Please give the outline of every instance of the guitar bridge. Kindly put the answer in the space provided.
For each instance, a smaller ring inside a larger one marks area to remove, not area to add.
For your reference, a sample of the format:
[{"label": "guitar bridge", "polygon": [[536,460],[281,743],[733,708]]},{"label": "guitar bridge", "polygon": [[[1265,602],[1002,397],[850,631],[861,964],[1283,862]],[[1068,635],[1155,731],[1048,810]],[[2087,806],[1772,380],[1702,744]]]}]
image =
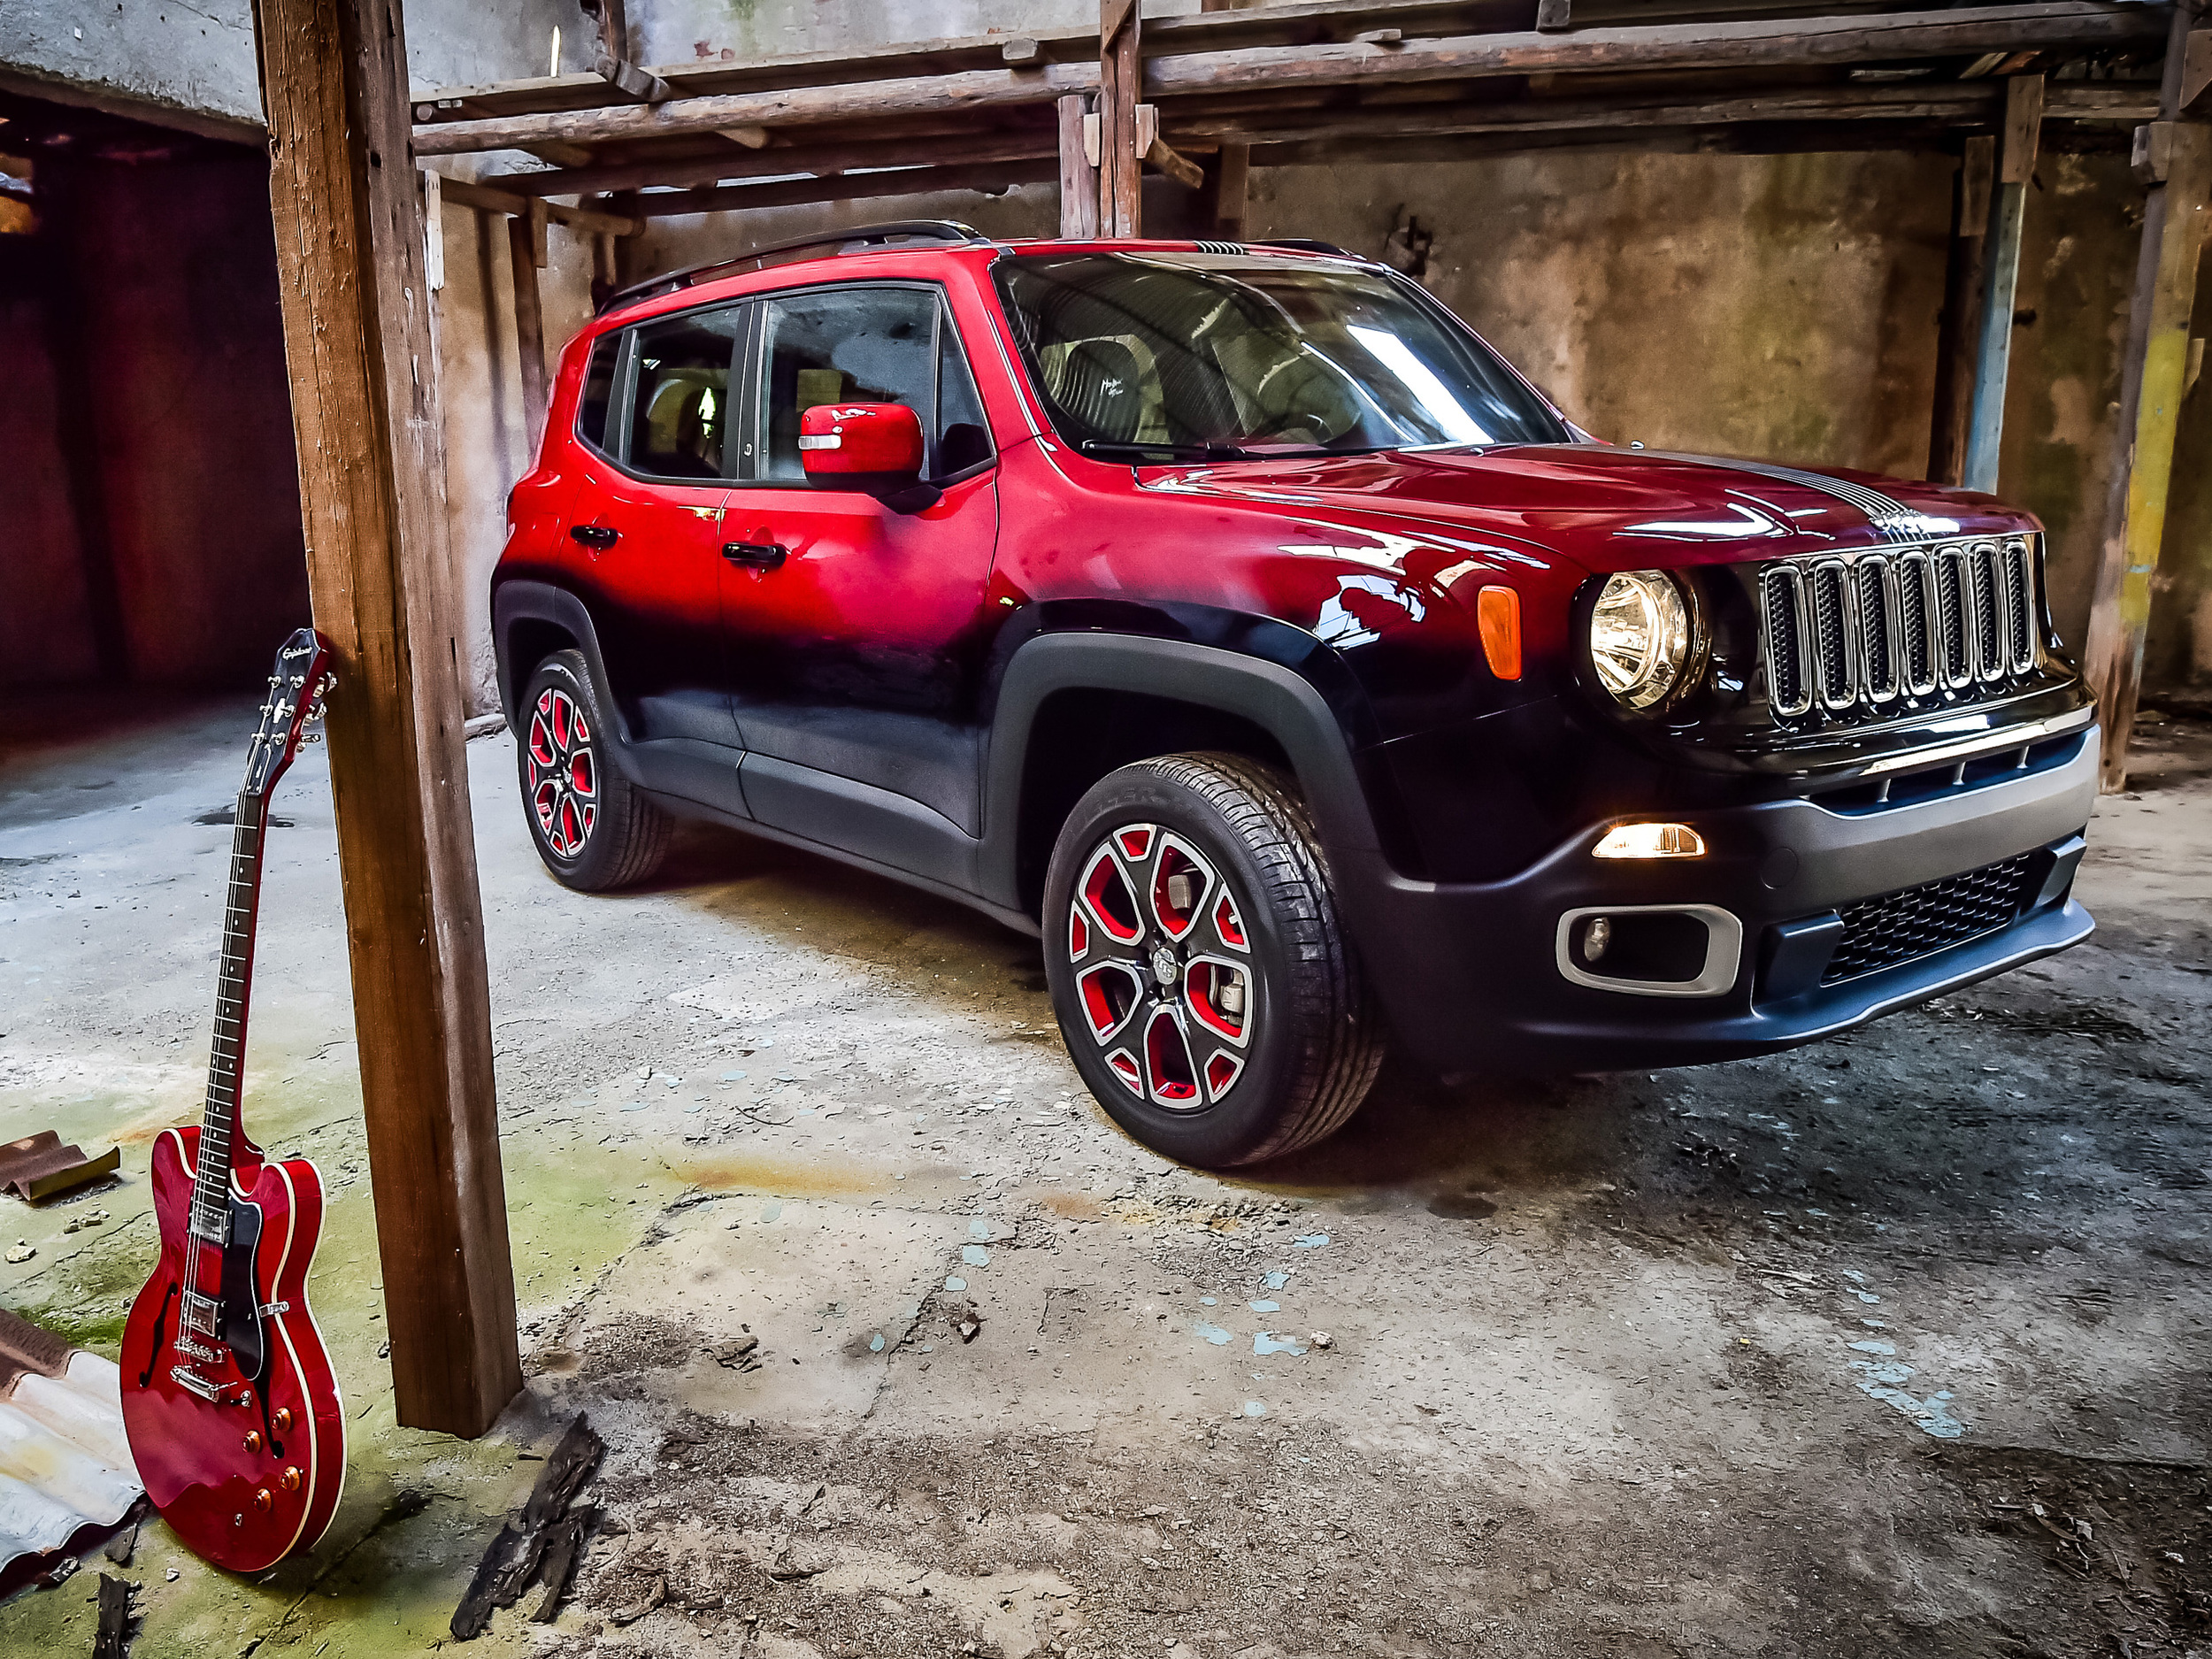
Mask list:
[{"label": "guitar bridge", "polygon": [[187,1367],[180,1365],[173,1367],[170,1373],[173,1380],[191,1393],[211,1403],[221,1403],[219,1387]]}]

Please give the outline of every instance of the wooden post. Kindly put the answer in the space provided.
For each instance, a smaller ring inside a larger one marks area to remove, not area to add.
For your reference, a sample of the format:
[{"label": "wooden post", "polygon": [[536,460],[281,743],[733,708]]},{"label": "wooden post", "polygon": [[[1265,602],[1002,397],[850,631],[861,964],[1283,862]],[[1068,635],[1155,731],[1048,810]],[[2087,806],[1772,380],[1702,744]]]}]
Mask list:
[{"label": "wooden post", "polygon": [[1997,180],[1987,234],[1982,311],[1962,480],[1968,488],[1993,494],[1998,486],[2001,434],[2026,196],[2035,163],[2045,91],[2042,75],[2020,75],[2008,81]]},{"label": "wooden post", "polygon": [[1928,477],[1933,482],[1957,486],[1963,479],[1967,433],[1978,342],[1995,144],[1993,136],[1968,137],[1955,188],[1955,210],[1938,344]]},{"label": "wooden post", "polygon": [[1070,239],[1094,239],[1099,234],[1100,171],[1088,158],[1085,137],[1086,98],[1080,94],[1064,96],[1056,100],[1060,202],[1060,236]]},{"label": "wooden post", "polygon": [[1241,241],[1245,234],[1248,195],[1249,145],[1225,142],[1219,149],[1215,173],[1214,235],[1224,240]]},{"label": "wooden post", "polygon": [[1098,104],[1099,134],[1099,235],[1111,237],[1134,237],[1141,235],[1141,155],[1138,143],[1136,106],[1141,100],[1141,59],[1140,55],[1141,9],[1137,0],[1100,0],[1101,83]]},{"label": "wooden post", "polygon": [[2108,794],[2124,789],[2155,572],[2163,536],[2179,407],[2186,386],[2190,320],[2212,202],[2212,126],[2182,119],[2191,91],[2185,73],[2193,45],[2200,64],[2211,36],[2202,20],[2192,30],[2188,7],[2177,7],[2166,58],[2159,121],[2136,131],[2135,167],[2148,187],[2125,349],[2113,459],[2085,659],[2085,673],[2097,696],[2102,733],[2101,787]]},{"label": "wooden post", "polygon": [[599,33],[603,55],[618,62],[627,62],[629,56],[626,0],[599,0]]},{"label": "wooden post", "polygon": [[472,1436],[485,1430],[522,1386],[495,1111],[486,963],[467,780],[457,632],[464,608],[452,588],[443,499],[444,457],[416,170],[409,160],[406,60],[399,0],[255,0],[254,14],[272,163],[271,193],[314,620],[336,648],[338,685],[330,701],[329,744],[365,1117],[397,1415],[401,1425]]},{"label": "wooden post", "polygon": [[525,212],[507,218],[516,327],[526,442],[534,453],[543,425],[549,397],[539,277],[541,215]]}]

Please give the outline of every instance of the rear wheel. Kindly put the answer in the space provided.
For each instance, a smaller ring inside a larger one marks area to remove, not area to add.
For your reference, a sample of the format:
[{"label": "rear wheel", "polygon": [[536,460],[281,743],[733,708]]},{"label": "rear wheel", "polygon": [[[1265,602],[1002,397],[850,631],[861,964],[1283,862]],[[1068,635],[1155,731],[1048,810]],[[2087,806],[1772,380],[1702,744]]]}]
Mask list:
[{"label": "rear wheel", "polygon": [[1048,976],[1066,1046],[1092,1091],[1125,1131],[1162,1154],[1206,1168],[1248,1164],[1314,1143],[1341,1127],[1364,1099],[1384,1056],[1383,1030],[1338,917],[1326,865],[1295,787],[1275,769],[1235,755],[1196,754],[1148,759],[1112,772],[1087,793],[1062,829],[1048,874],[1044,926]]},{"label": "rear wheel", "polygon": [[518,714],[518,761],[526,813],[538,852],[550,872],[565,885],[581,891],[604,891],[634,884],[649,877],[664,855],[671,827],[670,816],[606,761],[607,736],[581,653],[567,649],[541,662],[526,683]]}]

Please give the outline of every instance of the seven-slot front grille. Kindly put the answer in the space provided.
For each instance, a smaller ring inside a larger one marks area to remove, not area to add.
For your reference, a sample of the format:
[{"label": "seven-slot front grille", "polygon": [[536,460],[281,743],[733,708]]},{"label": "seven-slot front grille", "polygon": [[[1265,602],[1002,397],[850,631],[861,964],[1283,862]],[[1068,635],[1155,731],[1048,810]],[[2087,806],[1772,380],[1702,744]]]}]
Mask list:
[{"label": "seven-slot front grille", "polygon": [[1847,720],[1893,712],[1899,705],[1968,697],[2033,669],[2037,661],[2037,561],[2032,539],[2010,538],[1774,563],[1758,575],[1762,649],[1770,709],[1777,717]]},{"label": "seven-slot front grille", "polygon": [[1919,957],[2001,929],[2017,919],[2027,899],[2035,854],[2024,853],[1962,874],[1844,906],[1839,910],[1846,930],[1823,975],[1823,985],[1832,985]]}]

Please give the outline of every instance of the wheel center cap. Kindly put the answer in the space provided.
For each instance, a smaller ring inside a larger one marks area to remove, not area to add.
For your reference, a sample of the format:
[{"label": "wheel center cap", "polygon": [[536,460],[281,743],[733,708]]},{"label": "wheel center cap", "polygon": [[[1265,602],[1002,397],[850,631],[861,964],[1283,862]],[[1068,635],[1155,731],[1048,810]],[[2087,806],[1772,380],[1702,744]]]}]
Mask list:
[{"label": "wheel center cap", "polygon": [[1164,944],[1155,949],[1151,960],[1152,972],[1156,980],[1164,987],[1173,985],[1178,978],[1179,964],[1172,950]]}]

